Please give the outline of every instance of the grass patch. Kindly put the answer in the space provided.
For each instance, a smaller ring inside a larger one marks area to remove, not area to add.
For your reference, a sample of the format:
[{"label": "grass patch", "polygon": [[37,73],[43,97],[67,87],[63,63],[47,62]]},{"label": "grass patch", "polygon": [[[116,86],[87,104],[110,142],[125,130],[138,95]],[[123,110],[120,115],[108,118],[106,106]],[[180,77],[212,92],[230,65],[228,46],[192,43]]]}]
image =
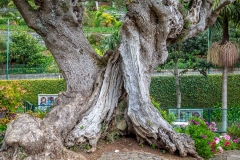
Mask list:
[{"label": "grass patch", "polygon": [[[119,29],[112,27],[84,27],[84,32],[87,33],[99,33],[112,34]],[[10,25],[10,31],[22,31],[35,32],[27,26],[25,25]],[[6,23],[6,25],[2,24],[0,24],[0,30],[7,31],[8,27]]]},{"label": "grass patch", "polygon": [[[29,26],[23,25],[10,25],[10,31],[24,31],[33,32],[33,30],[28,27]],[[6,23],[6,25],[0,24],[0,30],[2,30],[7,31],[8,27]]]}]

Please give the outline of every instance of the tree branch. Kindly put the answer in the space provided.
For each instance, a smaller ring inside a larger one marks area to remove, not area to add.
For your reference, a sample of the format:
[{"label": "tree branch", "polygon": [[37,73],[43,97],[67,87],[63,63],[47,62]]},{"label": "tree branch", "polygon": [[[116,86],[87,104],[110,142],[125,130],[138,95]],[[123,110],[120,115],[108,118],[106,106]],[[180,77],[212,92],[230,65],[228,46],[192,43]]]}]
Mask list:
[{"label": "tree branch", "polygon": [[222,9],[227,5],[232,3],[236,0],[222,0],[220,4],[218,6],[214,11],[212,11],[211,15],[208,19],[208,26],[212,26],[215,22],[215,21],[217,18],[221,10]]},{"label": "tree branch", "polygon": [[23,0],[13,0],[14,3],[24,19],[27,24],[30,28],[34,29],[35,30],[40,28],[37,25],[36,20],[38,19],[37,16],[37,11],[33,9],[29,3],[27,2],[29,1]]},{"label": "tree branch", "polygon": [[218,7],[211,13],[219,14],[220,10],[225,7],[225,6],[234,2],[236,0],[222,0]]},{"label": "tree branch", "polygon": [[78,6],[78,0],[70,0],[69,3],[70,3],[69,7],[69,11],[72,16],[74,23],[78,25],[82,23],[83,16],[83,12],[84,10],[82,6]]},{"label": "tree branch", "polygon": [[[186,17],[185,18],[185,26],[187,26],[188,27],[182,30],[180,35],[178,35],[178,38],[170,39],[168,41],[168,45],[175,43],[178,41],[182,41],[195,36],[214,24],[219,14],[221,9],[225,7],[227,5],[234,2],[236,0],[222,0],[216,9],[212,11],[212,7],[213,3],[212,1],[198,0],[193,0],[193,4]],[[171,38],[169,35],[168,38]]]}]

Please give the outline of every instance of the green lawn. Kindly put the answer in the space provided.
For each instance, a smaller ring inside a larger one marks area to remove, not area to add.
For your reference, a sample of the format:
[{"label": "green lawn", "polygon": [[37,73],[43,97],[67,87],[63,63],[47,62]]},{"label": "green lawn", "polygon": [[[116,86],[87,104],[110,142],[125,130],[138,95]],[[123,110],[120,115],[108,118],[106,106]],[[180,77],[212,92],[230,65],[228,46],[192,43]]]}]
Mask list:
[{"label": "green lawn", "polygon": [[[115,32],[116,30],[117,32],[117,29],[113,27],[84,27],[85,34],[86,33],[98,33],[111,34]],[[25,25],[10,25],[10,31],[26,31],[30,32],[33,31],[33,30],[29,28]],[[7,31],[7,25],[0,24],[0,30]]]}]

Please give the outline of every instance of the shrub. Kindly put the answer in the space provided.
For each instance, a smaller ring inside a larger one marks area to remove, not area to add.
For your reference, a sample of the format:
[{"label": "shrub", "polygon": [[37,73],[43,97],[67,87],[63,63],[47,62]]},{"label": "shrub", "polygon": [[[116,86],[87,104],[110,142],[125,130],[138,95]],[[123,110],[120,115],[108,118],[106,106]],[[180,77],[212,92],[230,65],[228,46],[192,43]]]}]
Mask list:
[{"label": "shrub", "polygon": [[238,124],[234,124],[229,127],[227,127],[227,134],[231,135],[233,139],[234,138],[235,139],[240,138],[240,125]]},{"label": "shrub", "polygon": [[209,144],[215,136],[215,133],[211,130],[209,128],[204,121],[199,118],[193,117],[190,122],[190,124],[188,128],[188,132],[191,138],[194,139],[195,143],[195,146],[198,153],[201,157],[205,158],[209,158],[213,156],[213,152],[211,152],[211,148],[210,148]]},{"label": "shrub", "polygon": [[17,81],[12,81],[12,83],[10,83],[2,84],[0,87],[0,110],[9,113],[16,113],[16,112],[18,108],[19,107],[23,105],[22,100],[22,95],[27,91],[23,89]]},{"label": "shrub", "polygon": [[[215,121],[210,124],[199,118],[193,117],[192,117],[190,121],[188,126],[183,126],[175,128],[176,132],[182,133],[189,134],[191,138],[195,141],[195,145],[197,153],[202,157],[207,159],[212,157],[215,155],[213,154],[223,153],[225,149],[226,150],[233,150],[240,149],[240,138],[235,139],[229,135],[219,136],[219,134],[215,133],[213,133],[217,130]],[[236,133],[238,129],[240,129],[239,127],[236,131]],[[239,135],[239,131],[238,133],[237,137]],[[236,126],[232,127],[235,128]]]},{"label": "shrub", "polygon": [[0,18],[0,24],[7,25],[8,21],[8,19],[6,18]]},{"label": "shrub", "polygon": [[[209,75],[205,77],[201,75],[186,75],[181,77],[181,82],[182,102],[182,106],[187,108],[191,107],[198,108],[210,108],[221,102],[222,80],[222,75]],[[177,103],[176,88],[175,83],[174,76],[162,76],[160,77],[153,77],[151,82],[150,89],[150,94],[157,102],[161,102],[161,107],[175,108]],[[240,84],[239,81],[240,75],[236,74],[228,74],[228,106],[236,106],[240,107],[239,91]]]},{"label": "shrub", "polygon": [[92,33],[94,34],[89,34],[91,35],[87,36],[87,38],[90,43],[90,44],[98,46],[100,45],[100,40],[101,42],[104,38],[102,34],[98,33]]},{"label": "shrub", "polygon": [[214,139],[215,135],[215,133],[211,130],[209,128],[206,124],[206,122],[196,117],[192,117],[189,123],[191,123],[187,126],[181,126],[181,128],[176,128],[176,131],[182,133],[189,134],[191,138],[195,141],[195,145],[197,153],[202,157],[205,158],[209,158],[213,157],[213,152],[211,151],[210,142]]},{"label": "shrub", "polygon": [[[65,91],[66,87],[66,84],[64,80],[62,79],[45,79],[39,80],[18,80],[17,81],[11,80],[6,81],[4,80],[0,81],[0,87],[9,85],[14,87],[16,86],[15,83],[17,83],[19,87],[25,91],[27,91],[23,94],[22,95],[21,100],[29,101],[29,102],[33,104],[37,104],[38,100],[38,94],[57,94],[60,92]],[[1,96],[2,96],[1,93],[3,91],[0,91],[0,96]],[[0,97],[0,102],[1,103],[2,98]],[[15,96],[15,93],[11,95]],[[0,106],[1,107],[2,105],[0,103]],[[17,89],[16,87],[15,89]]]}]

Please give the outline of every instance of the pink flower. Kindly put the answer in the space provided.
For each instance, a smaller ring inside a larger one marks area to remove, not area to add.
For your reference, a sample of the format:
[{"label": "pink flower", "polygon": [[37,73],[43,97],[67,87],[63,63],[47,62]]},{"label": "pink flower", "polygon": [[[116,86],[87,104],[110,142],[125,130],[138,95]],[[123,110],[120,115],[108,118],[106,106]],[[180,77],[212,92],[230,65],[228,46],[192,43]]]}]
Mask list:
[{"label": "pink flower", "polygon": [[234,143],[238,143],[239,142],[238,139],[234,139],[233,141]]},{"label": "pink flower", "polygon": [[230,140],[230,136],[228,135],[224,135],[225,140]]},{"label": "pink flower", "polygon": [[202,138],[204,138],[205,140],[206,136],[207,135],[202,134]]},{"label": "pink flower", "polygon": [[223,153],[223,149],[220,145],[218,148],[220,153]]},{"label": "pink flower", "polygon": [[211,123],[210,125],[207,121],[206,124],[209,128],[211,130],[215,132],[216,130],[217,132],[216,123],[215,122],[211,122]]},{"label": "pink flower", "polygon": [[195,122],[196,125],[199,125],[201,123],[199,122]]},{"label": "pink flower", "polygon": [[214,139],[217,145],[220,141],[220,139],[218,137],[215,137]]}]

